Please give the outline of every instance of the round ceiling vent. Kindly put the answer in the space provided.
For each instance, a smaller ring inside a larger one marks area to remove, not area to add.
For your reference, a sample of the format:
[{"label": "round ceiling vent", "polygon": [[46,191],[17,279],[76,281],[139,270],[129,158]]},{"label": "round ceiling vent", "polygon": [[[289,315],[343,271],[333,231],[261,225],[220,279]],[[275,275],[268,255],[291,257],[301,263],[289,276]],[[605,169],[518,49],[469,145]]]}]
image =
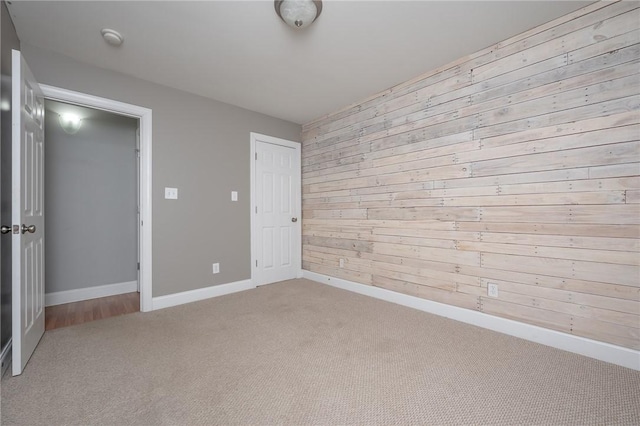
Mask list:
[{"label": "round ceiling vent", "polygon": [[107,43],[113,46],[120,46],[123,42],[124,40],[121,34],[114,30],[105,28],[101,30],[101,32],[102,36]]}]

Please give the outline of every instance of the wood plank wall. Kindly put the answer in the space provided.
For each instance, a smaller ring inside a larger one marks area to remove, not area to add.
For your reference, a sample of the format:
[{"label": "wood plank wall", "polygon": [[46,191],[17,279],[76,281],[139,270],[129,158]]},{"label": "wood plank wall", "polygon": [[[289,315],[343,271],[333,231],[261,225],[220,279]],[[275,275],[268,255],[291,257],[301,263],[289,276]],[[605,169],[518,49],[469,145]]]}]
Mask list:
[{"label": "wood plank wall", "polygon": [[[541,26],[303,126],[303,269],[627,347],[640,350],[640,266],[640,11],[638,2],[601,2]],[[487,297],[487,283],[498,283],[499,297]]]}]

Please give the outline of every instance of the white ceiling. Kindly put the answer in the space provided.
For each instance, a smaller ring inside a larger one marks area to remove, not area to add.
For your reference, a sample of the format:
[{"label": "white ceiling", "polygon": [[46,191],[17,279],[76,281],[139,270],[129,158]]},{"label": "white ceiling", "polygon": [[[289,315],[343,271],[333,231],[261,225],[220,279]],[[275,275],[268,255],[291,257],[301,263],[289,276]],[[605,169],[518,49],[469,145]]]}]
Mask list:
[{"label": "white ceiling", "polygon": [[[332,1],[325,1],[321,15],[313,25],[303,30],[291,29],[277,17],[272,1],[171,2],[95,1],[73,2],[12,2],[9,6],[21,42],[64,54],[81,61],[215,99],[297,123],[305,123],[454,60],[587,5],[592,1]],[[100,30],[106,27],[115,29],[125,36],[125,43],[117,49],[107,45],[100,36]]]}]

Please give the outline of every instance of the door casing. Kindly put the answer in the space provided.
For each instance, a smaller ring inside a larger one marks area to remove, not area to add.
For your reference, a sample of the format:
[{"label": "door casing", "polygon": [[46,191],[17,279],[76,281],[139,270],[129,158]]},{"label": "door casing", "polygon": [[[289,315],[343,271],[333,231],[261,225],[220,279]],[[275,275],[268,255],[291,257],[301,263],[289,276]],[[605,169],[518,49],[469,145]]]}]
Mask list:
[{"label": "door casing", "polygon": [[46,99],[55,100],[105,111],[138,119],[140,136],[139,198],[140,218],[138,225],[139,235],[140,270],[139,275],[140,297],[140,311],[147,312],[153,310],[152,295],[152,113],[151,109],[52,86],[40,84],[42,90]]},{"label": "door casing", "polygon": [[291,252],[295,254],[294,260],[297,271],[297,278],[302,278],[302,216],[301,193],[301,144],[296,142],[252,132],[250,132],[250,196],[251,240],[251,279],[253,284],[256,285],[260,282],[259,269],[256,262],[262,261],[259,257],[259,249],[257,246],[257,232],[256,207],[257,203],[256,196],[256,144],[258,141],[286,147],[294,149],[298,160],[298,167],[294,177],[295,193],[296,193],[294,202],[298,212],[298,220],[296,223],[296,231],[297,238],[294,239],[294,245]]}]

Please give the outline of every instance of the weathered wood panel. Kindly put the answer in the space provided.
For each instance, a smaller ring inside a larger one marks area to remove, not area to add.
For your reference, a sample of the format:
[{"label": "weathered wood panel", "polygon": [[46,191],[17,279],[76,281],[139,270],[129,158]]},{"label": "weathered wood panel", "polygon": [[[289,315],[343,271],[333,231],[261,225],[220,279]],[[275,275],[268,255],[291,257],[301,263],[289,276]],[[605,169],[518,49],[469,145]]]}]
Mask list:
[{"label": "weathered wood panel", "polygon": [[[303,267],[312,271],[640,350],[640,31],[638,2],[600,2],[514,37],[303,126]],[[487,284],[498,284],[499,298],[487,297]]]}]

